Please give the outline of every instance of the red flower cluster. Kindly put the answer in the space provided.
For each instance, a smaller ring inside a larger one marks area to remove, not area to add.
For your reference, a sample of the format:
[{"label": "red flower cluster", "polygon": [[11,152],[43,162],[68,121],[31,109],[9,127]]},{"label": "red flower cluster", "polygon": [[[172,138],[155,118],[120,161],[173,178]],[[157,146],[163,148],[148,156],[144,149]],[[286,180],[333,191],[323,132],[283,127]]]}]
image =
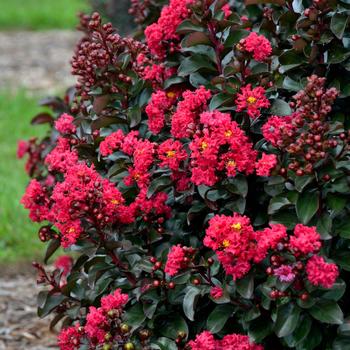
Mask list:
[{"label": "red flower cluster", "polygon": [[204,184],[210,186],[215,184],[219,179],[218,174],[224,171],[228,177],[235,176],[238,170],[246,174],[251,174],[254,170],[254,165],[257,153],[253,150],[252,145],[244,133],[235,121],[231,121],[230,115],[216,111],[212,112],[205,112],[200,115],[200,121],[202,128],[201,132],[197,131],[189,147],[192,152],[190,157],[191,161],[192,182],[197,185]]},{"label": "red flower cluster", "polygon": [[227,335],[221,340],[216,340],[213,334],[208,331],[205,331],[198,335],[197,335],[195,340],[189,342],[188,344],[191,350],[223,350],[221,349],[230,350],[263,350],[263,347],[255,344],[251,342],[248,336],[237,334],[233,334]]},{"label": "red flower cluster", "polygon": [[150,131],[154,134],[158,134],[164,126],[165,122],[165,115],[173,104],[175,100],[171,93],[168,93],[162,90],[158,90],[158,91],[152,94],[151,99],[146,108],[146,113],[149,119],[148,122],[148,127]]},{"label": "red flower cluster", "polygon": [[176,172],[179,168],[181,163],[182,162],[187,159],[188,156],[186,151],[185,151],[181,142],[172,140],[173,139],[168,139],[159,145],[158,150],[158,157],[161,162],[159,165],[161,167],[167,167],[172,170]]},{"label": "red flower cluster", "polygon": [[122,294],[120,289],[117,289],[114,293],[106,296],[101,299],[101,308],[90,307],[86,319],[87,321],[84,327],[78,325],[71,327],[62,330],[58,337],[58,344],[61,350],[77,350],[83,341],[88,343],[90,347],[95,347],[99,344],[112,342],[116,337],[116,340],[122,339],[122,331],[120,331],[120,317],[122,313],[122,309],[128,300],[128,294]]},{"label": "red flower cluster", "polygon": [[306,268],[307,277],[311,284],[315,286],[321,286],[324,288],[332,288],[339,274],[339,271],[337,265],[333,263],[327,263],[323,257],[314,255],[309,259],[307,263]]},{"label": "red flower cluster", "polygon": [[168,254],[167,261],[164,272],[165,271],[168,275],[172,276],[176,275],[181,269],[188,267],[189,264],[193,257],[194,253],[195,252],[193,248],[183,247],[179,244],[178,245],[172,246]]},{"label": "red flower cluster", "polygon": [[75,350],[79,349],[81,343],[81,339],[84,334],[83,328],[79,326],[81,325],[78,325],[74,326],[62,329],[59,335],[58,336],[58,345],[60,349],[61,350]]},{"label": "red flower cluster", "polygon": [[264,138],[268,141],[274,146],[282,146],[287,138],[292,137],[295,129],[295,127],[292,122],[294,118],[291,116],[280,117],[276,116],[271,116],[267,121],[262,127],[262,131]]},{"label": "red flower cluster", "polygon": [[257,175],[262,176],[268,176],[270,175],[272,170],[276,167],[277,163],[277,156],[273,154],[268,154],[264,153],[263,152],[261,160],[260,158],[255,165]]},{"label": "red flower cluster", "polygon": [[100,152],[102,156],[107,156],[111,154],[120,148],[124,140],[124,135],[123,131],[120,129],[115,132],[112,133],[105,138],[100,144]]},{"label": "red flower cluster", "polygon": [[76,127],[73,123],[74,119],[74,117],[65,113],[64,112],[55,122],[55,127],[59,133],[64,134],[62,135],[69,134],[74,134],[76,131]]},{"label": "red flower cluster", "polygon": [[29,184],[24,195],[21,200],[21,204],[27,209],[29,210],[29,216],[32,221],[36,222],[40,222],[48,219],[50,211],[49,206],[50,200],[48,194],[47,189],[40,184],[40,182],[33,178]]},{"label": "red flower cluster", "polygon": [[272,52],[272,48],[270,43],[263,35],[259,35],[255,32],[251,32],[248,36],[240,41],[239,45],[246,51],[252,54],[253,57],[256,61],[261,62],[265,61],[271,54]]},{"label": "red flower cluster", "polygon": [[195,131],[198,120],[200,113],[204,111],[207,107],[207,103],[211,96],[211,92],[205,89],[203,85],[201,87],[194,91],[187,90],[182,94],[183,100],[179,102],[176,111],[172,117],[171,126],[171,131],[172,135],[176,138],[183,138],[192,136]]},{"label": "red flower cluster", "polygon": [[290,236],[290,246],[294,252],[299,253],[305,254],[316,253],[320,250],[321,246],[320,236],[317,232],[315,227],[308,227],[301,224],[296,224],[294,231],[294,236]]},{"label": "red flower cluster", "polygon": [[243,87],[241,88],[241,92],[237,94],[236,104],[237,108],[237,112],[240,112],[246,110],[248,115],[252,118],[256,118],[260,116],[260,108],[267,108],[271,105],[269,101],[265,95],[265,89],[259,86],[252,89],[251,83]]},{"label": "red flower cluster", "polygon": [[170,0],[169,5],[163,7],[160,17],[157,22],[148,26],[145,31],[146,41],[152,54],[157,56],[161,59],[163,59],[166,53],[166,48],[169,47],[174,49],[180,37],[176,32],[177,28],[182,21],[189,16],[190,12],[188,5],[192,4],[195,0]]},{"label": "red flower cluster", "polygon": [[68,138],[59,137],[57,141],[56,147],[46,156],[45,160],[45,164],[47,164],[50,171],[55,171],[63,173],[68,169],[78,163],[78,156],[77,152],[71,149],[70,142]]},{"label": "red flower cluster", "polygon": [[206,231],[206,235],[203,241],[204,245],[216,251],[218,258],[228,275],[232,275],[234,279],[242,278],[246,274],[248,273],[251,267],[251,263],[254,259],[256,254],[256,235],[248,217],[235,214],[231,218],[224,215],[215,215],[209,222],[209,226]]}]

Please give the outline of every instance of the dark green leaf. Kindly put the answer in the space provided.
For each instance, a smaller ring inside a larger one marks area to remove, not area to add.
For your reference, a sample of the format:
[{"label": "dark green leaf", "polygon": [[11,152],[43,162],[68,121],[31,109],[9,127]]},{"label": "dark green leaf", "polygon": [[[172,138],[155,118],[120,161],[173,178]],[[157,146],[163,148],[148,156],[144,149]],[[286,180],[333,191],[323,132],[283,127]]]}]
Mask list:
[{"label": "dark green leaf", "polygon": [[57,250],[60,246],[60,240],[58,239],[51,239],[46,250],[44,261],[45,265],[47,263],[50,258]]},{"label": "dark green leaf", "polygon": [[134,328],[136,328],[140,326],[144,321],[146,318],[146,316],[144,314],[143,308],[141,303],[137,303],[131,307],[127,310],[125,314],[128,324]]},{"label": "dark green leaf", "polygon": [[343,13],[335,13],[331,18],[330,28],[331,30],[338,39],[342,39],[346,27],[348,23],[349,16],[347,14]]},{"label": "dark green leaf", "polygon": [[296,210],[298,218],[300,219],[302,223],[306,225],[312,218],[316,213],[319,207],[319,193],[317,192],[306,192],[304,193],[299,195],[296,205]]},{"label": "dark green leaf", "polygon": [[343,320],[343,313],[339,306],[336,302],[330,301],[322,301],[317,304],[308,310],[311,315],[316,319],[324,323],[333,324],[342,324]]},{"label": "dark green leaf", "polygon": [[292,111],[288,103],[281,99],[276,99],[273,104],[270,110],[270,112],[272,115],[283,116],[287,116],[291,114],[292,112]]},{"label": "dark green leaf", "polygon": [[224,304],[226,305],[220,305],[216,306],[214,310],[212,311],[208,317],[207,322],[207,328],[210,332],[215,333],[217,333],[221,331],[228,319],[232,314],[233,310],[231,306]]},{"label": "dark green leaf", "polygon": [[194,316],[196,304],[201,293],[200,289],[199,289],[195,287],[190,287],[186,293],[183,300],[183,309],[185,314],[189,320],[194,321]]},{"label": "dark green leaf", "polygon": [[300,308],[294,304],[290,303],[280,306],[277,310],[277,316],[274,327],[275,334],[279,337],[284,337],[290,334],[294,331],[298,324],[300,312]]}]

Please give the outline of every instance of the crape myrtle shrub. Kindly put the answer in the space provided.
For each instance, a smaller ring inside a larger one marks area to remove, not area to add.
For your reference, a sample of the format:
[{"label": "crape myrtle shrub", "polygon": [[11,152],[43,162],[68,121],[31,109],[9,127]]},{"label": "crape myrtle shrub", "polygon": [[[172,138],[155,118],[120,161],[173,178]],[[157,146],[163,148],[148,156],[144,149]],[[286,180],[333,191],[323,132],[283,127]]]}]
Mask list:
[{"label": "crape myrtle shrub", "polygon": [[[53,273],[46,272],[41,264],[36,263],[40,282],[49,286],[39,294],[39,316],[56,315],[51,325],[64,321],[58,340],[61,349],[193,349],[345,349],[350,347],[348,279],[350,267],[349,182],[349,129],[350,59],[348,22],[350,5],[345,2],[325,0],[282,2],[264,5],[249,3],[203,0],[170,0],[154,23],[147,23],[144,41],[120,37],[109,24],[102,24],[99,14],[81,17],[81,25],[86,35],[79,43],[72,61],[72,73],[77,76],[77,85],[63,99],[49,98],[42,103],[53,107],[53,114],[39,114],[32,123],[50,123],[53,131],[43,140],[32,139],[19,145],[19,156],[29,155],[26,168],[32,179],[22,200],[33,221],[44,222],[39,234],[41,241],[49,241],[45,261],[61,246],[76,258],[62,257]],[[141,2],[133,2],[133,8],[145,5]]]}]

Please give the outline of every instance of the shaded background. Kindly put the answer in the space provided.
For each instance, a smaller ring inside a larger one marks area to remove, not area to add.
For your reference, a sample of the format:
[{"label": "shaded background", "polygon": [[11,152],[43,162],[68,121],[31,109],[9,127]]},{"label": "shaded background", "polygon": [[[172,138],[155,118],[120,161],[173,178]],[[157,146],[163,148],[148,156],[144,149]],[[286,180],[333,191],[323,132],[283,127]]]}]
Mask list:
[{"label": "shaded background", "polygon": [[41,260],[46,246],[38,240],[37,233],[39,226],[28,220],[28,214],[19,203],[29,179],[24,171],[25,160],[16,159],[17,140],[35,136],[40,137],[46,133],[46,126],[30,126],[30,119],[44,109],[37,104],[39,100],[48,95],[61,95],[67,87],[74,84],[75,78],[70,75],[69,61],[73,54],[74,47],[81,34],[75,30],[78,20],[76,14],[81,11],[88,13],[93,12],[93,7],[103,12],[107,16],[113,17],[113,22],[122,34],[129,33],[133,28],[133,22],[127,12],[130,0],[0,0],[0,147],[2,154],[0,165],[0,344],[0,350],[42,350],[57,349],[56,335],[48,330],[49,319],[39,320],[36,314],[36,296],[39,292],[34,271],[31,267],[31,260]]}]

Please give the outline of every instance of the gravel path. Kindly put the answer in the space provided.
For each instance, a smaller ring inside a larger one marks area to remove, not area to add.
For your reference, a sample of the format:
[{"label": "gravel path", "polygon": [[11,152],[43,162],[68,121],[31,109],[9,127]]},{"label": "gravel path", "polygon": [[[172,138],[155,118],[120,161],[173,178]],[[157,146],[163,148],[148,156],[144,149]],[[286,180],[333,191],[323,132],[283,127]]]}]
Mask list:
[{"label": "gravel path", "polygon": [[56,342],[56,335],[50,332],[48,327],[49,319],[39,319],[36,314],[36,296],[38,292],[38,287],[35,282],[35,278],[34,274],[21,274],[17,273],[6,276],[0,278],[0,350],[50,350],[57,349]]},{"label": "gravel path", "polygon": [[39,32],[16,31],[12,32],[0,32],[0,89],[14,89],[22,87],[32,90],[39,90],[49,93],[57,92],[57,90],[65,88],[73,84],[76,79],[70,75],[70,68],[69,61],[73,54],[73,49],[81,34],[73,31],[53,31]]}]

